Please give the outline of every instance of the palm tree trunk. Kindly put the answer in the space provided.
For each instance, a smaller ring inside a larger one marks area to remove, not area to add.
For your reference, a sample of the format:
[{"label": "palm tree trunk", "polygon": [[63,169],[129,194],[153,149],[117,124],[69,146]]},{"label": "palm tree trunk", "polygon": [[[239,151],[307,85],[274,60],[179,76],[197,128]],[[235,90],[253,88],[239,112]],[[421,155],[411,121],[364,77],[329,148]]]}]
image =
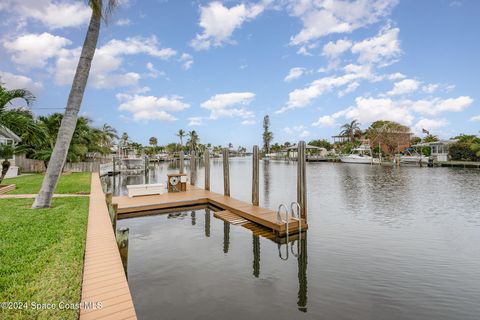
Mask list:
[{"label": "palm tree trunk", "polygon": [[[43,208],[50,207],[52,197],[64,165],[73,134],[75,129],[80,108],[88,78],[91,65],[96,48],[100,30],[101,22],[101,13],[92,10],[92,14],[80,57],[70,92],[64,116],[62,120],[53,152],[39,193],[36,198],[32,208]],[[100,7],[101,7],[102,0],[97,0]]]},{"label": "palm tree trunk", "polygon": [[11,164],[10,163],[7,158],[2,163],[2,169],[0,177],[0,185],[1,183],[5,177],[9,169]]}]

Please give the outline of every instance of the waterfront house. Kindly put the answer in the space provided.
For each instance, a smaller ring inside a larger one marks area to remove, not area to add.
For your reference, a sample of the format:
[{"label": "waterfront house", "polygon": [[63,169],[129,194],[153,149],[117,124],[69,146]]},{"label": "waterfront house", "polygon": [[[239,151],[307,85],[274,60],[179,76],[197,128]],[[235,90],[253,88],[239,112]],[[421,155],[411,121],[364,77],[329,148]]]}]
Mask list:
[{"label": "waterfront house", "polygon": [[[10,144],[14,145],[18,144],[21,140],[21,138],[16,135],[16,134],[6,127],[1,125],[0,126],[0,144]],[[19,169],[17,165],[16,167],[15,160],[15,154],[14,156],[13,154],[12,159],[7,159],[9,160],[11,164],[9,169],[6,174],[6,178],[17,176],[19,173]]]},{"label": "waterfront house", "polygon": [[443,140],[432,142],[426,142],[417,144],[412,146],[412,147],[419,148],[430,148],[431,150],[431,156],[438,161],[443,162],[448,161],[449,150],[449,146],[459,141],[455,139],[451,139],[449,140]]}]

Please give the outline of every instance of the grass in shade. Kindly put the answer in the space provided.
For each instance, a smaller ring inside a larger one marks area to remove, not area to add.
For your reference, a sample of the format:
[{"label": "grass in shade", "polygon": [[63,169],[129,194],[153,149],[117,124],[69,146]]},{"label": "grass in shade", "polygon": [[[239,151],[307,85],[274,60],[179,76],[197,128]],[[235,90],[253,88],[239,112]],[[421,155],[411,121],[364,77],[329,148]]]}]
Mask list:
[{"label": "grass in shade", "polygon": [[[61,176],[60,180],[56,188],[55,193],[60,194],[89,194],[90,192],[91,173],[87,172],[83,173],[73,173]],[[36,194],[39,192],[44,176],[43,174],[33,174],[29,175],[25,175],[13,178],[4,179],[3,184],[16,184],[16,189],[9,192],[6,194]]]},{"label": "grass in shade", "polygon": [[[81,298],[81,287],[89,198],[85,197],[53,198],[52,208],[31,210],[33,199],[0,199],[0,233],[1,237],[0,246],[0,302],[25,302],[24,310],[0,308],[0,319],[78,319],[78,310],[59,310],[59,303],[79,303]],[[34,310],[31,303],[50,303],[58,305],[56,309],[46,310]]]}]

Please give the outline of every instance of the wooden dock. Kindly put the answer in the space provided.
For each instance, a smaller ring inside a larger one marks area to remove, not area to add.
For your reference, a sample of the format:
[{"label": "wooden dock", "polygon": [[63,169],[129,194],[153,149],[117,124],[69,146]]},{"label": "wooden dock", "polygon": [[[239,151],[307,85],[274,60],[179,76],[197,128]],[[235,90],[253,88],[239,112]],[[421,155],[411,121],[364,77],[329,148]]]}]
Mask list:
[{"label": "wooden dock", "polygon": [[[100,319],[136,319],[136,314],[131,295],[112,227],[98,172],[91,175],[92,176],[86,244],[81,297],[82,305],[79,316],[79,320]],[[89,307],[88,303],[94,303]]]},{"label": "wooden dock", "polygon": [[[168,212],[175,209],[184,208],[195,206],[209,206],[217,208],[221,211],[227,211],[246,220],[257,224],[269,229],[282,236],[286,234],[286,223],[277,221],[277,214],[275,211],[250,204],[230,197],[189,185],[186,192],[167,193],[160,195],[139,196],[131,198],[124,196],[114,197],[113,202],[118,204],[118,208],[117,213],[118,219],[149,214],[148,211],[152,214],[159,213],[157,210]],[[298,221],[289,217],[289,233],[297,233],[299,224]],[[305,231],[308,227],[307,223],[302,219],[301,229]],[[284,212],[281,217],[285,219]]]}]

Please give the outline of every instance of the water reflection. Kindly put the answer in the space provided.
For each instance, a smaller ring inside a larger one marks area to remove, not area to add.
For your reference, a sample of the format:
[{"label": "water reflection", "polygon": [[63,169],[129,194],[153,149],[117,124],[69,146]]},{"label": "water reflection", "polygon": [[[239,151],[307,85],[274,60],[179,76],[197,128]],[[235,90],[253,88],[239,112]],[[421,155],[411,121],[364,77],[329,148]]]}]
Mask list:
[{"label": "water reflection", "polygon": [[257,235],[252,234],[253,242],[252,240],[253,246],[253,258],[254,256],[253,265],[253,275],[258,278],[260,274],[260,237]]},{"label": "water reflection", "polygon": [[[307,286],[308,288],[307,281],[307,266],[308,262],[307,249],[307,232],[302,233],[304,234],[300,234],[299,240],[297,242],[297,248],[298,258],[297,256],[298,264],[298,278],[299,282],[298,299],[297,306],[298,304],[298,310],[303,312],[307,312]],[[292,245],[293,248],[293,242]]]},{"label": "water reflection", "polygon": [[225,254],[228,253],[230,244],[230,223],[224,221],[224,232],[223,247],[223,251]]},{"label": "water reflection", "polygon": [[210,237],[210,221],[211,217],[210,214],[210,210],[211,209],[207,208],[205,210],[205,235],[206,237]]},{"label": "water reflection", "polygon": [[197,212],[193,211],[191,213],[191,222],[192,226],[195,226],[196,224],[196,213]]}]

